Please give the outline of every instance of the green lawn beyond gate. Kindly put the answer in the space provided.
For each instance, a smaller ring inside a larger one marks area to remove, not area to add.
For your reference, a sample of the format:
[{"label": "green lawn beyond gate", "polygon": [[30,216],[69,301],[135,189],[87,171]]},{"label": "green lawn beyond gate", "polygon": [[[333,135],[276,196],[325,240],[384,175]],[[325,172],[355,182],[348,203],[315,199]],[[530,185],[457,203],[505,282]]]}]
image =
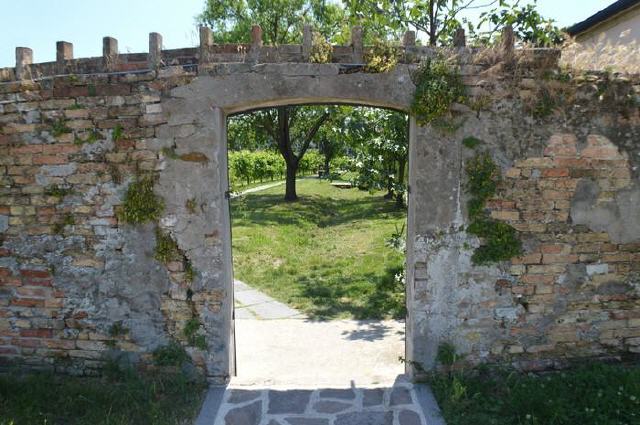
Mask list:
[{"label": "green lawn beyond gate", "polygon": [[406,219],[406,211],[396,209],[392,201],[384,199],[381,192],[371,194],[357,189],[338,189],[326,181],[307,179],[297,182],[299,201],[292,203],[283,202],[283,185],[232,200],[234,277],[316,318],[352,318],[361,319],[404,318],[404,286],[393,277],[403,270],[404,255],[385,244],[396,230],[402,229]]}]

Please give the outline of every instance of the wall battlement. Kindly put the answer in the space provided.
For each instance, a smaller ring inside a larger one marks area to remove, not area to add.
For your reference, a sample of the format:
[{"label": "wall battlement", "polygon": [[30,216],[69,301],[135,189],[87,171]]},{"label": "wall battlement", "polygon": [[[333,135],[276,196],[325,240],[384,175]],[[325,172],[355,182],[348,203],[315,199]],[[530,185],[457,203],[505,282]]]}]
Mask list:
[{"label": "wall battlement", "polygon": [[[213,33],[209,27],[199,27],[200,41],[199,47],[172,49],[162,49],[162,36],[155,32],[149,34],[149,51],[144,53],[118,53],[118,40],[111,37],[103,37],[103,53],[101,57],[73,58],[73,44],[65,41],[57,41],[56,46],[56,61],[39,63],[33,63],[33,51],[27,47],[16,47],[16,67],[0,68],[0,82],[39,79],[53,76],[147,71],[182,65],[187,70],[195,70],[199,67],[206,68],[206,64],[231,63],[309,63],[313,47],[312,42],[312,28],[305,25],[302,44],[272,46],[262,45],[262,29],[256,24],[252,29],[252,43],[222,44],[215,43]],[[331,63],[362,65],[372,47],[363,45],[361,28],[357,26],[352,28],[352,40],[348,46],[332,46]],[[422,58],[435,55],[438,51],[447,49],[416,45],[415,31],[407,31],[397,47],[401,63],[409,64],[419,62]],[[552,58],[556,63],[559,56],[559,49],[527,49],[537,58]],[[466,53],[473,53],[479,50],[466,47],[464,29],[457,34],[452,47]]]}]

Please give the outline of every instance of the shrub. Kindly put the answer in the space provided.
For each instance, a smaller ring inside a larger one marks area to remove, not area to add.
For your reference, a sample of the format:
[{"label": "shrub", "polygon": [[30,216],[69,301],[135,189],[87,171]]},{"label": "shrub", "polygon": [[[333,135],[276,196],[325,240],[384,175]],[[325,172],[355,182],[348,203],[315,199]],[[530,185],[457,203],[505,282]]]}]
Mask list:
[{"label": "shrub", "polygon": [[416,117],[419,124],[428,124],[441,117],[448,111],[452,103],[457,102],[462,102],[465,96],[464,87],[461,76],[459,75],[458,70],[445,60],[430,58],[422,64],[413,76],[414,81],[416,88],[413,101],[411,107],[411,111]]}]

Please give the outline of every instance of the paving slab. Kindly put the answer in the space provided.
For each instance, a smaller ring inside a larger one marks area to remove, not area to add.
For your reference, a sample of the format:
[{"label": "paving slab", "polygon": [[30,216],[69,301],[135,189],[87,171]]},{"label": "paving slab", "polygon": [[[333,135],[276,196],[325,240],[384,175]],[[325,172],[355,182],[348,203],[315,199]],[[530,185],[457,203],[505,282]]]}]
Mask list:
[{"label": "paving slab", "polygon": [[302,319],[306,317],[298,311],[278,301],[258,290],[253,288],[241,281],[235,279],[234,284],[234,291],[236,318],[247,319],[270,320],[279,319],[298,318]]},{"label": "paving slab", "polygon": [[235,284],[236,298],[236,354],[238,373],[227,387],[211,387],[196,425],[445,425],[429,387],[411,383],[404,374],[404,367],[398,358],[404,354],[404,323],[400,321],[360,321],[350,320],[316,321],[306,318],[295,310],[274,300],[238,280]]},{"label": "paving slab", "polygon": [[[233,383],[227,388],[214,420],[205,424],[198,421],[198,425],[384,425],[444,425],[444,422],[431,422],[426,418],[431,418],[434,412],[424,412],[418,391],[424,387],[409,382],[399,376],[392,384],[378,387],[318,388],[255,387],[238,389]],[[409,394],[408,402],[398,406],[391,403],[394,394]],[[366,404],[364,401],[367,394],[374,395],[382,401],[378,404]],[[349,394],[354,397],[337,398]],[[338,397],[324,398],[327,394]]]}]

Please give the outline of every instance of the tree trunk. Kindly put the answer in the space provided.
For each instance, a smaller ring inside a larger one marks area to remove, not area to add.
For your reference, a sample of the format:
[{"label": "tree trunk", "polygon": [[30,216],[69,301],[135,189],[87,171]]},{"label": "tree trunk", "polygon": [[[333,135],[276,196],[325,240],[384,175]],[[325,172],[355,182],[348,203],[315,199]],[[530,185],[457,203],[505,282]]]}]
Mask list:
[{"label": "tree trunk", "polygon": [[286,168],[286,180],[285,201],[295,201],[298,199],[296,189],[296,180],[297,166],[287,161]]},{"label": "tree trunk", "polygon": [[327,155],[325,155],[324,162],[324,176],[326,179],[330,179],[330,157]]}]

